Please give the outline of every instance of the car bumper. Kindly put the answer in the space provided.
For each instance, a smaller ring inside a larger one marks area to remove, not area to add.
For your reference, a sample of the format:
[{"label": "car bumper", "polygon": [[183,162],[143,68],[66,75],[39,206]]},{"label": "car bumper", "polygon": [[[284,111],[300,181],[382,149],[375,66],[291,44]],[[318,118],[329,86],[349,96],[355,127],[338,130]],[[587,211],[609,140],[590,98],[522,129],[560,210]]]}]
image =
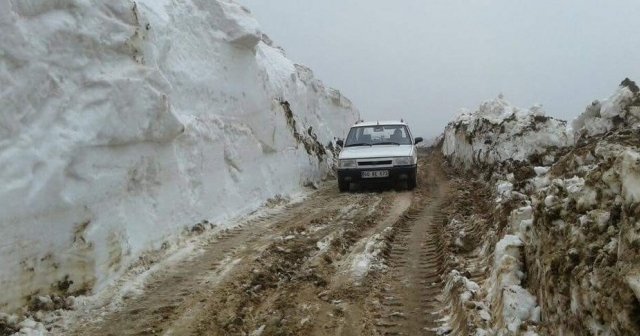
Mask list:
[{"label": "car bumper", "polygon": [[[364,168],[348,169],[338,169],[338,177],[340,181],[351,182],[358,182],[362,181],[366,182],[389,181],[395,181],[408,180],[415,177],[417,165],[412,165],[410,166],[398,166],[390,168],[370,168],[362,169]],[[362,172],[367,171],[380,171],[385,170],[389,171],[389,176],[382,178],[362,178]]]}]

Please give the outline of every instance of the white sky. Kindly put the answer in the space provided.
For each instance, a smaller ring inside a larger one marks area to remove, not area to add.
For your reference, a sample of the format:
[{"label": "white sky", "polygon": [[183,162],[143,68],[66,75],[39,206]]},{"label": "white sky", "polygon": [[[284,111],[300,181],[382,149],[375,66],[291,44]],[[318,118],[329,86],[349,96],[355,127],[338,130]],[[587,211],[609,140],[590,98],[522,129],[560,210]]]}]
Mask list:
[{"label": "white sky", "polygon": [[625,77],[640,81],[640,0],[403,0],[238,0],[254,13],[266,34],[286,50],[289,57],[296,62],[309,66],[326,85],[339,89],[359,108],[364,119],[404,119],[410,122],[414,134],[429,137],[438,135],[461,107],[476,108],[482,101],[494,98],[501,93],[516,106],[527,107],[540,103],[548,114],[565,119],[572,119],[595,99],[608,97]]}]

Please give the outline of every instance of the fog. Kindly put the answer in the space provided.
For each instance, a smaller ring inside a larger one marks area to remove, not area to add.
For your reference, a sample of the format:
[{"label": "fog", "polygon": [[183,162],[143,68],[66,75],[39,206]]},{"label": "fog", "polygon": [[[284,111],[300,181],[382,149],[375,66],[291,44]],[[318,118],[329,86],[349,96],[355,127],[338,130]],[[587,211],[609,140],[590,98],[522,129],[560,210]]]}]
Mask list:
[{"label": "fog", "polygon": [[459,113],[460,108],[476,108],[482,101],[496,97],[501,93],[516,106],[525,107],[540,103],[548,115],[568,119],[574,118],[594,99],[607,97],[625,77],[640,80],[640,0],[625,0],[608,2],[592,0],[551,1],[479,0],[407,0],[403,1],[345,0],[304,1],[300,0],[240,0],[259,20],[265,33],[286,50],[288,56],[296,62],[309,66],[326,85],[339,89],[357,105],[364,119],[406,119],[418,135],[432,137],[438,135],[449,120]]}]

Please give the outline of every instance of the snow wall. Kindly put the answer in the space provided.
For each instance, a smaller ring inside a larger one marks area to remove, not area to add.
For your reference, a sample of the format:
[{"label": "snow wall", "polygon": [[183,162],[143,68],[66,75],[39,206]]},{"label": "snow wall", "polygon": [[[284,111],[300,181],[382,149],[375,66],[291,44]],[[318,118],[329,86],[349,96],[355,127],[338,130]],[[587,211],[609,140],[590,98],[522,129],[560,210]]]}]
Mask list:
[{"label": "snow wall", "polygon": [[360,116],[345,97],[316,80],[310,70],[290,62],[279,48],[272,46],[248,11],[232,1],[191,0],[176,2],[163,0],[117,1],[74,0],[10,0],[0,2],[0,83],[1,91],[0,128],[0,250],[0,310],[11,311],[25,304],[32,295],[59,292],[73,294],[98,291],[115,278],[144,251],[157,248],[186,228],[205,219],[220,226],[227,220],[261,206],[270,197],[299,192],[305,182],[317,180],[329,171],[333,158],[327,146]]},{"label": "snow wall", "polygon": [[453,160],[467,167],[474,165],[486,165],[508,160],[523,161],[534,155],[540,155],[550,147],[561,148],[572,142],[572,134],[566,130],[566,122],[545,116],[541,106],[535,106],[528,110],[516,107],[501,97],[482,103],[478,109],[472,112],[464,111],[446,127],[442,147],[443,154]]},{"label": "snow wall", "polygon": [[521,113],[501,99],[485,103],[475,113],[465,114],[447,126],[442,143],[442,151],[453,165],[466,172],[475,172],[493,191],[493,222],[483,227],[474,226],[473,218],[457,227],[481,236],[480,241],[495,242],[492,247],[471,253],[483,258],[488,280],[478,285],[461,276],[464,269],[457,270],[448,283],[449,296],[455,295],[451,288],[458,282],[464,289],[458,301],[475,301],[459,307],[459,315],[450,317],[453,330],[474,330],[476,335],[633,335],[640,333],[640,175],[640,88],[626,78],[610,98],[592,103],[572,124],[574,128],[566,128],[564,122],[542,117],[537,108]]}]

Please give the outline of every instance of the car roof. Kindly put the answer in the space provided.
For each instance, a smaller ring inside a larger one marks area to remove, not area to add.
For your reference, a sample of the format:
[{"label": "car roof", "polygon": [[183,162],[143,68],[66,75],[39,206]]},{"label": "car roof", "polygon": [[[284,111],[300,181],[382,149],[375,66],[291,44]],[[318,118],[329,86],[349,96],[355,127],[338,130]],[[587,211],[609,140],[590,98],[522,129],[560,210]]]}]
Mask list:
[{"label": "car roof", "polygon": [[359,122],[353,125],[352,127],[364,127],[368,126],[385,125],[402,125],[407,126],[406,122],[394,120],[396,121],[391,120],[393,121],[365,121]]}]

